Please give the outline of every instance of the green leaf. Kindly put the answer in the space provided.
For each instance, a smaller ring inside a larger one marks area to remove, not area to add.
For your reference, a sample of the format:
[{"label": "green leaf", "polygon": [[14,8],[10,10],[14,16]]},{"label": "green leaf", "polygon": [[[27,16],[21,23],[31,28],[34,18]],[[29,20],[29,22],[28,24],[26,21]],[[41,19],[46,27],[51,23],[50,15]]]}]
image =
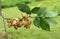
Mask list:
[{"label": "green leaf", "polygon": [[41,17],[40,18],[40,27],[44,30],[50,31],[50,27],[47,21],[45,21],[47,20]]},{"label": "green leaf", "polygon": [[19,10],[28,14],[31,14],[29,6],[25,4],[18,4],[17,6]]},{"label": "green leaf", "polygon": [[54,12],[47,12],[46,14],[45,12],[45,17],[54,17],[58,15],[58,13]]},{"label": "green leaf", "polygon": [[33,13],[37,13],[37,11],[41,8],[39,7],[35,7],[30,11]]},{"label": "green leaf", "polygon": [[44,7],[40,8],[37,12],[37,15],[40,16],[44,16],[44,15],[46,12],[46,7]]},{"label": "green leaf", "polygon": [[47,23],[48,22],[50,26],[56,26],[57,22],[55,20],[51,19],[47,19]]},{"label": "green leaf", "polygon": [[36,17],[33,22],[33,23],[36,27],[40,28],[40,19]]}]

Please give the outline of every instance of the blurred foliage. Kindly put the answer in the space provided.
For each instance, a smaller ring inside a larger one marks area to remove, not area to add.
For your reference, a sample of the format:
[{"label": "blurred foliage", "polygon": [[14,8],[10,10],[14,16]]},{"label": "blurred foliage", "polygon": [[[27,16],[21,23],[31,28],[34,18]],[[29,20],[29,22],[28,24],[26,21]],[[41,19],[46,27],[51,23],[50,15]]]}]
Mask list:
[{"label": "blurred foliage", "polygon": [[13,7],[11,6],[16,6],[16,4],[30,4],[32,2],[42,1],[40,0],[2,0],[2,8]]}]

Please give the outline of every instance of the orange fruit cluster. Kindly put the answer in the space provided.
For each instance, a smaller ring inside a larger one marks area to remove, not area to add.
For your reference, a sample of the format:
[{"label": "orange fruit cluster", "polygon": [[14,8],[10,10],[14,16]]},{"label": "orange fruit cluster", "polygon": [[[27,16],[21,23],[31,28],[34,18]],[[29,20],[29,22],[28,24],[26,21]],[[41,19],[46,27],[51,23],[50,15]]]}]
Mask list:
[{"label": "orange fruit cluster", "polygon": [[27,29],[31,27],[30,26],[32,22],[28,15],[29,14],[24,13],[23,15],[22,13],[23,19],[17,18],[13,19],[11,18],[7,19],[8,27],[12,27],[12,25],[15,29],[19,29],[18,28],[23,26]]}]

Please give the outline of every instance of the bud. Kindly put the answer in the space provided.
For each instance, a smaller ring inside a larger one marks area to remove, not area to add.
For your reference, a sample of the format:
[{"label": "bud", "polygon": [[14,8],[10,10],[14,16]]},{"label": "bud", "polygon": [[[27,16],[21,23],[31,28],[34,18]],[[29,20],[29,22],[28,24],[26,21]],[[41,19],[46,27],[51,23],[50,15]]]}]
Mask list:
[{"label": "bud", "polygon": [[18,29],[18,27],[16,26],[13,27],[16,29]]},{"label": "bud", "polygon": [[8,20],[7,18],[7,23],[12,23],[13,21],[13,19],[9,18]]},{"label": "bud", "polygon": [[21,22],[16,25],[19,27],[20,27],[24,24]]},{"label": "bud", "polygon": [[23,26],[27,29],[31,27],[28,25]]},{"label": "bud", "polygon": [[18,25],[17,24],[16,20],[13,20],[12,25],[14,26]]},{"label": "bud", "polygon": [[8,23],[8,26],[9,28],[13,26],[12,25],[11,23]]},{"label": "bud", "polygon": [[22,15],[24,19],[26,19],[30,16],[28,14],[24,13]]},{"label": "bud", "polygon": [[25,21],[23,24],[26,29],[30,28],[30,25],[28,21]]}]

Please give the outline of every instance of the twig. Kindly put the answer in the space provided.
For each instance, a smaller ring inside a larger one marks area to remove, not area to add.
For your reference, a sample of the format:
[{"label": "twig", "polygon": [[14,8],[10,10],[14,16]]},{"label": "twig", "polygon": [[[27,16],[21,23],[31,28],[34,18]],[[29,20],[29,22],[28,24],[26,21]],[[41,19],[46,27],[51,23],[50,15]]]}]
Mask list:
[{"label": "twig", "polygon": [[2,14],[1,2],[1,0],[0,1],[0,16],[2,17],[4,25],[4,29],[6,33],[6,39],[8,39],[8,34],[5,22],[4,16]]},{"label": "twig", "polygon": [[4,25],[4,29],[6,33],[6,39],[8,39],[8,34],[6,26],[5,20],[3,16],[2,17]]}]

